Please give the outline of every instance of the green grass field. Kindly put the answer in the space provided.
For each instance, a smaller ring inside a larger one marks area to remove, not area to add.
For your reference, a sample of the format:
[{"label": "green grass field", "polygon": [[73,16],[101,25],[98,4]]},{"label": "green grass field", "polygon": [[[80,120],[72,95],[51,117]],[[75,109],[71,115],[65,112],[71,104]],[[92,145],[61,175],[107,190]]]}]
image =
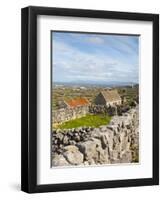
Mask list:
[{"label": "green grass field", "polygon": [[111,118],[110,116],[106,115],[99,114],[97,115],[93,115],[89,114],[84,117],[72,120],[69,121],[62,124],[57,127],[57,128],[62,129],[68,129],[80,127],[85,126],[94,127],[98,127],[102,125],[106,125],[110,122]]}]

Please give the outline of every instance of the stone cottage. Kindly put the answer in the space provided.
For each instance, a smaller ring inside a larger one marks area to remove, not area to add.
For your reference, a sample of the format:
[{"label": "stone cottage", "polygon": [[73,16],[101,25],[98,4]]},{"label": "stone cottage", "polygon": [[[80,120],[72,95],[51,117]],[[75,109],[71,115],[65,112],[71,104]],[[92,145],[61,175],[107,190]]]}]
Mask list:
[{"label": "stone cottage", "polygon": [[120,95],[119,95],[117,90],[104,90],[106,91],[101,91],[97,96],[95,100],[95,104],[100,105],[111,106],[120,105],[122,102]]}]

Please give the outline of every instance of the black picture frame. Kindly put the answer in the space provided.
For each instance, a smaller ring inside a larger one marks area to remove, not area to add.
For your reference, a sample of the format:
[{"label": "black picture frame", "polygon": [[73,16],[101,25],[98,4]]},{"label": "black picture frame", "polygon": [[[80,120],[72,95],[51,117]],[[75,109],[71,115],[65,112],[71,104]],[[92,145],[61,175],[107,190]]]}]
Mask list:
[{"label": "black picture frame", "polygon": [[[29,193],[46,192],[65,191],[72,190],[95,189],[105,188],[126,187],[136,186],[159,185],[159,14],[132,13],[124,12],[103,11],[95,10],[69,9],[63,8],[38,7],[30,6],[30,7],[22,8],[21,15],[21,64],[21,104],[21,190]],[[92,18],[113,19],[133,20],[144,21],[151,21],[153,24],[153,177],[149,178],[121,180],[105,181],[83,182],[69,183],[57,184],[37,185],[37,16],[39,15],[64,16]]]}]

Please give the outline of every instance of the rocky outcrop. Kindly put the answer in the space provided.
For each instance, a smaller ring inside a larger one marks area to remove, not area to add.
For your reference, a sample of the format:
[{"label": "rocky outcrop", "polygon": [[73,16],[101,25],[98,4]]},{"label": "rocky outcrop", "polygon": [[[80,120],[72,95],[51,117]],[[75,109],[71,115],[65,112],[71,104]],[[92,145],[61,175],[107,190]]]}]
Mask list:
[{"label": "rocky outcrop", "polygon": [[107,126],[100,126],[99,128],[83,127],[74,129],[62,130],[55,130],[52,135],[52,165],[55,166],[80,165],[104,164],[121,163],[125,163],[138,162],[139,142],[139,126],[138,105],[136,107],[130,110],[121,116],[114,116],[111,121]]}]

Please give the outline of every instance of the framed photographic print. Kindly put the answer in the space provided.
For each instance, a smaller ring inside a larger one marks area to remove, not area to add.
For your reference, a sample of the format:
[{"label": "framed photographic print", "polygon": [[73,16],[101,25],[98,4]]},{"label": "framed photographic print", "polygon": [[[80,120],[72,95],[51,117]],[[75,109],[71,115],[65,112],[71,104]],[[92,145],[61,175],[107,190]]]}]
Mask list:
[{"label": "framed photographic print", "polygon": [[22,9],[22,111],[22,149],[21,164],[22,190],[29,193],[58,191],[123,187],[153,185],[159,185],[159,16],[155,14],[133,13],[105,11],[39,7],[30,6]]}]

